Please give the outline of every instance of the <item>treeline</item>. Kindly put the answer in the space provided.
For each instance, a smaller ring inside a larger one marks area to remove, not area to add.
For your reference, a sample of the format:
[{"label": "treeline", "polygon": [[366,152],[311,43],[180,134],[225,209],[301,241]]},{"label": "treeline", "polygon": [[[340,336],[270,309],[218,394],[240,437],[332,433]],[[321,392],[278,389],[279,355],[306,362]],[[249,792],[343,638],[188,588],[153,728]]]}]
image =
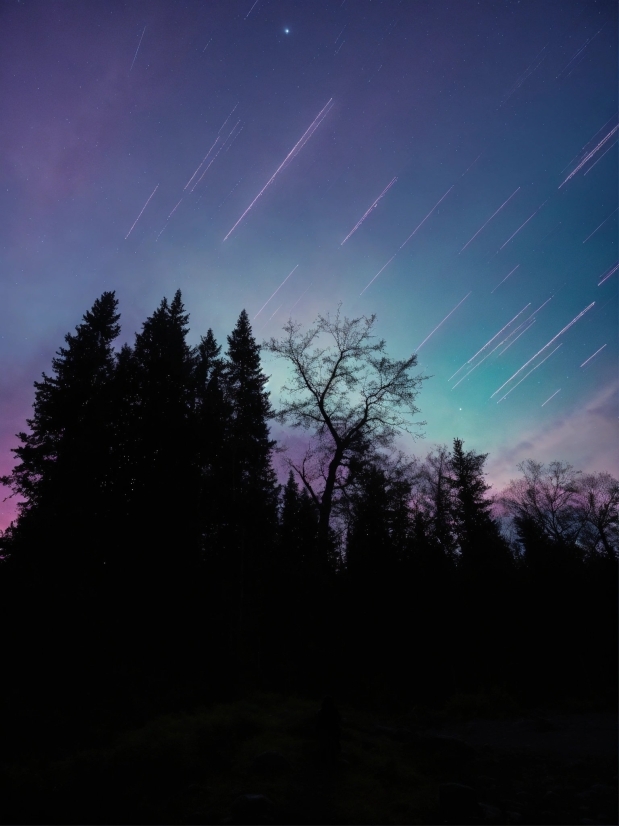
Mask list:
[{"label": "treeline", "polygon": [[53,375],[36,382],[34,413],[15,453],[18,461],[11,475],[2,480],[23,500],[17,521],[4,537],[12,564],[28,568],[31,578],[57,581],[61,588],[85,588],[104,577],[111,581],[164,579],[167,583],[196,570],[208,552],[216,548],[223,556],[247,525],[263,544],[272,542],[276,525],[277,489],[269,458],[274,444],[269,440],[267,420],[271,413],[260,367],[259,349],[252,336],[247,315],[242,313],[229,339],[225,359],[210,329],[195,349],[187,345],[188,320],[178,291],[171,303],[164,299],[136,336],[134,346],[125,345],[116,353],[112,347],[120,332],[115,294],[104,292],[53,359]]},{"label": "treeline", "polygon": [[[271,408],[257,342],[243,310],[223,352],[210,329],[195,348],[188,345],[188,318],[179,293],[159,305],[130,345],[114,348],[121,329],[115,293],[105,292],[52,359],[52,374],[35,383],[34,412],[15,452],[17,465],[2,481],[20,500],[18,519],[0,537],[0,577],[7,676],[1,689],[6,709],[19,704],[139,715],[167,703],[189,703],[253,688],[337,693],[382,702],[436,701],[452,694],[499,688],[525,699],[553,701],[567,696],[612,697],[616,690],[617,482],[605,473],[585,476],[558,462],[546,467],[530,460],[500,499],[491,499],[484,475],[485,455],[466,450],[460,439],[418,461],[394,451],[400,404],[411,410],[423,377],[409,376],[416,359],[389,361],[383,343],[369,344],[373,319],[323,319],[305,335],[290,321],[281,342],[271,341],[265,348],[287,359],[292,370],[288,401],[277,413]],[[310,429],[311,443],[303,459],[289,458],[290,476],[283,487],[277,484],[268,421],[275,416]],[[312,349],[323,333],[332,335],[335,350]]]}]

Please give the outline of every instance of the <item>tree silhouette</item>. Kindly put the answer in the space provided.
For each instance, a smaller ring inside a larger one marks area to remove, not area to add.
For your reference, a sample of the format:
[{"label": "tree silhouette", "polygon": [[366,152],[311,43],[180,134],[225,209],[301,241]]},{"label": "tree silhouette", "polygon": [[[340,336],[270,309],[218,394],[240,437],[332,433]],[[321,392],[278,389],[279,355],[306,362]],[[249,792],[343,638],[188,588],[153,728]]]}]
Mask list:
[{"label": "tree silhouette", "polygon": [[300,489],[291,469],[288,478],[282,492],[280,516],[280,531],[281,561],[288,565],[300,570],[310,562],[314,545],[317,527],[317,510],[306,489]]},{"label": "tree silhouette", "polygon": [[223,379],[224,361],[220,356],[221,348],[216,342],[213,332],[209,329],[198,345],[195,373],[195,397],[193,451],[198,473],[198,492],[197,517],[203,557],[214,563],[216,558],[230,552],[233,531],[232,496],[230,466],[231,458],[229,424],[231,416],[231,404],[226,397]]},{"label": "tree silhouette", "polygon": [[192,567],[196,561],[196,538],[193,532],[196,483],[191,441],[190,416],[193,404],[193,375],[196,359],[195,351],[187,344],[188,320],[179,289],[170,304],[165,297],[151,317],[144,322],[141,333],[137,334],[133,351],[137,371],[138,395],[134,409],[135,421],[135,441],[133,447],[136,468],[133,503],[134,533],[134,559],[142,573],[161,578]]},{"label": "tree silhouette", "polygon": [[494,572],[509,570],[512,561],[508,546],[502,536],[498,524],[491,514],[492,502],[485,494],[491,489],[484,479],[483,468],[488,455],[464,450],[462,440],[455,437],[450,460],[453,496],[454,529],[460,553],[460,564],[479,578],[483,578]]},{"label": "tree silhouette", "polygon": [[337,488],[345,483],[348,462],[369,439],[376,448],[389,448],[399,430],[413,431],[412,417],[418,412],[415,400],[424,377],[410,375],[410,371],[417,363],[416,354],[402,360],[389,359],[384,340],[372,341],[375,316],[350,319],[341,316],[339,306],[335,318],[320,315],[312,328],[302,334],[300,324],[290,319],[284,327],[285,335],[280,341],[273,338],[263,345],[266,350],[288,362],[292,368],[291,380],[281,389],[285,400],[277,413],[277,420],[313,431],[310,446],[301,463],[290,463],[303,482],[319,511],[318,550],[321,565],[327,566],[330,520]]},{"label": "tree silhouette", "polygon": [[577,478],[578,474],[571,465],[561,462],[551,462],[547,467],[531,459],[523,462],[518,467],[524,476],[519,480],[510,482],[505,497],[506,505],[516,513],[531,516],[546,534],[555,540],[570,543],[576,540],[581,527],[574,523],[572,506],[578,491]]},{"label": "tree silhouette", "polygon": [[110,482],[110,499],[113,507],[110,516],[110,532],[114,537],[114,541],[109,543],[106,555],[106,564],[109,568],[108,574],[112,581],[122,576],[132,555],[133,535],[136,531],[134,512],[137,485],[142,469],[138,447],[140,435],[139,420],[137,413],[140,397],[139,367],[132,348],[125,343],[115,355],[115,368],[110,385],[109,396],[112,413],[110,424],[112,431],[112,438],[110,459],[113,470]]},{"label": "tree silhouette", "polygon": [[[619,554],[619,483],[607,473],[578,473],[567,463],[526,461],[503,495],[500,517],[484,474],[486,454],[466,449],[461,439],[433,449],[423,461],[396,453],[393,440],[401,429],[414,430],[415,400],[424,377],[412,375],[417,357],[394,361],[372,333],[375,318],[320,317],[307,332],[289,320],[283,340],[262,345],[292,367],[278,419],[311,432],[308,450],[279,489],[272,467],[268,421],[273,415],[257,346],[246,311],[241,312],[224,356],[210,328],[195,349],[188,344],[188,317],[178,291],[170,303],[164,298],[129,346],[112,349],[119,330],[116,297],[109,291],[98,299],[53,358],[52,372],[37,383],[29,432],[21,433],[14,470],[1,480],[21,501],[17,520],[0,538],[0,613],[6,629],[4,663],[11,678],[0,687],[4,707],[62,709],[67,719],[110,707],[115,693],[118,707],[136,708],[134,723],[158,708],[184,707],[212,684],[222,699],[252,683],[278,691],[323,692],[326,684],[378,703],[436,702],[455,692],[482,692],[500,684],[535,703],[567,695],[616,697],[617,569]],[[53,671],[57,678],[41,692],[39,674]]]},{"label": "tree silhouette", "polygon": [[32,563],[32,574],[82,581],[100,571],[104,554],[104,538],[109,511],[109,494],[111,470],[109,460],[113,431],[109,392],[114,370],[112,343],[119,333],[117,302],[114,292],[104,292],[83,317],[74,334],[65,335],[66,347],[60,347],[52,361],[53,375],[43,374],[43,380],[35,382],[34,416],[26,421],[31,431],[17,434],[22,444],[14,449],[18,462],[11,473],[0,480],[21,498],[18,521],[13,534],[16,551],[19,545],[28,550],[23,562]]},{"label": "tree silhouette", "polygon": [[[238,585],[237,597],[238,615],[238,641],[241,659],[249,656],[248,649],[252,650],[254,658],[252,665],[256,667],[261,644],[256,635],[259,631],[259,616],[263,607],[258,597],[266,565],[266,559],[275,538],[277,507],[277,493],[276,478],[271,463],[271,452],[276,442],[270,440],[267,421],[272,415],[268,392],[265,388],[268,379],[262,372],[259,347],[254,338],[247,313],[243,309],[232,332],[227,338],[228,344],[223,373],[226,398],[230,406],[230,418],[228,427],[230,451],[229,480],[234,524],[236,581]],[[246,639],[251,629],[252,641]]]},{"label": "tree silhouette", "polygon": [[610,560],[616,560],[619,555],[619,482],[606,472],[581,475],[578,482],[578,504],[576,508],[579,520],[584,524],[579,539],[588,555],[602,553]]},{"label": "tree silhouette", "polygon": [[276,552],[268,560],[261,588],[266,609],[264,613],[266,644],[263,648],[263,661],[276,686],[303,689],[308,668],[308,650],[315,641],[316,627],[313,616],[318,598],[312,574],[318,513],[305,488],[301,490],[291,470],[287,480],[280,492],[279,522]]},{"label": "tree silhouette", "polygon": [[568,463],[555,461],[546,465],[529,459],[517,465],[523,477],[511,481],[501,497],[501,501],[513,519],[524,556],[524,562],[529,567],[533,566],[546,570],[549,575],[566,566],[572,566],[584,556],[580,540],[586,525],[577,507],[582,504],[579,492],[580,488],[579,473]]},{"label": "tree silhouette", "polygon": [[421,466],[416,487],[415,506],[418,513],[418,531],[422,528],[428,545],[447,562],[454,563],[457,546],[457,538],[455,533],[453,493],[454,491],[450,453],[447,447],[443,445],[430,452]]},{"label": "tree silhouette", "polygon": [[366,459],[359,457],[353,464],[353,480],[346,491],[349,504],[347,520],[346,569],[351,578],[362,581],[390,583],[397,578],[408,558],[413,528],[411,505],[411,475],[414,471],[414,464],[407,461],[402,454],[386,457],[380,454],[370,455]]},{"label": "tree silhouette", "polygon": [[226,394],[231,406],[230,430],[234,453],[234,484],[240,503],[245,498],[244,506],[250,505],[248,497],[256,496],[256,509],[275,508],[274,473],[271,464],[271,452],[276,443],[269,439],[268,420],[274,415],[269,401],[269,392],[264,389],[268,379],[261,370],[260,348],[255,341],[247,313],[243,310],[232,333],[228,337],[228,347],[224,369]]}]

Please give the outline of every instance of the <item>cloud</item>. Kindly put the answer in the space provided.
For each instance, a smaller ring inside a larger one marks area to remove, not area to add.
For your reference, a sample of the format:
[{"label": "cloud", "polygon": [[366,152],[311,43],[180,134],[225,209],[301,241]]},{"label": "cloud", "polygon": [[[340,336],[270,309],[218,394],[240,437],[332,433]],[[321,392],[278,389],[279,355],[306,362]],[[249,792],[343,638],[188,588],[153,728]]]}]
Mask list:
[{"label": "cloud", "polygon": [[605,386],[582,408],[527,433],[512,447],[489,459],[487,467],[489,477],[495,490],[501,490],[510,480],[518,475],[517,464],[530,457],[545,463],[555,460],[567,461],[577,469],[588,472],[605,471],[619,477],[619,453],[617,449],[619,442],[618,402],[619,381],[613,381]]}]

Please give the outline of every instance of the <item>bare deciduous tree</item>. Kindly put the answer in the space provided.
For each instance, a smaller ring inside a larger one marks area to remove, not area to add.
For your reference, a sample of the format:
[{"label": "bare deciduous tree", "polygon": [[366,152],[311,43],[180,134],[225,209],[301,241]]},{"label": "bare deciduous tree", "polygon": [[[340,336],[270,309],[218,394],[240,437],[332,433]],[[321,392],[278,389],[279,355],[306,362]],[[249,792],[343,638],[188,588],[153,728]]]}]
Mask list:
[{"label": "bare deciduous tree", "polygon": [[415,400],[425,376],[411,374],[411,369],[417,365],[417,355],[397,361],[386,356],[386,342],[372,334],[376,316],[349,319],[341,316],[340,305],[334,317],[319,315],[314,325],[304,333],[300,324],[290,319],[284,327],[285,336],[280,340],[273,338],[263,344],[264,349],[292,365],[292,376],[282,388],[282,404],[276,415],[277,421],[313,431],[308,449],[300,462],[289,461],[313,499],[319,513],[318,546],[323,556],[328,546],[329,526],[335,495],[347,485],[350,462],[369,451],[392,448],[397,433],[404,431],[418,437],[417,428],[425,423],[412,421],[418,411]]},{"label": "bare deciduous tree", "polygon": [[607,473],[581,474],[566,463],[555,461],[545,465],[529,459],[518,466],[523,476],[519,479],[511,481],[500,499],[512,516],[528,519],[537,526],[541,534],[560,544],[577,545],[590,553],[602,551],[611,558],[617,555],[618,530],[619,482]]},{"label": "bare deciduous tree", "polygon": [[585,474],[580,481],[579,494],[580,503],[578,509],[580,517],[584,524],[582,542],[589,552],[602,552],[611,559],[617,556],[619,549],[619,482],[609,474],[604,472]]},{"label": "bare deciduous tree", "polygon": [[502,502],[513,516],[527,518],[533,522],[542,533],[554,541],[570,545],[576,542],[582,529],[582,524],[575,517],[575,508],[578,496],[578,474],[569,463],[555,461],[546,465],[529,459],[517,465],[523,476],[519,480],[511,480],[502,497]]}]

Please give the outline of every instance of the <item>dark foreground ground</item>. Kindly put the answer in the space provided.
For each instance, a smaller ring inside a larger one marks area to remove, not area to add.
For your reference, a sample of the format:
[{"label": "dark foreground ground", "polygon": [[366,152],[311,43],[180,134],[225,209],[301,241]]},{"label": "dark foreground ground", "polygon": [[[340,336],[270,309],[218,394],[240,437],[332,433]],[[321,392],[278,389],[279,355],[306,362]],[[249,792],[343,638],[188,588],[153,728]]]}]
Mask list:
[{"label": "dark foreground ground", "polygon": [[257,694],[245,699],[192,710],[182,714],[165,714],[111,735],[103,728],[89,732],[79,746],[46,749],[24,746],[0,767],[0,823],[125,823],[437,824],[442,823],[617,824],[617,715],[608,711],[491,709],[491,720],[485,705],[460,699],[437,712],[414,707],[405,714],[390,714],[388,709],[363,709],[338,703],[343,719],[341,756],[332,763],[321,754],[315,732],[315,717],[321,703],[314,699]]}]

